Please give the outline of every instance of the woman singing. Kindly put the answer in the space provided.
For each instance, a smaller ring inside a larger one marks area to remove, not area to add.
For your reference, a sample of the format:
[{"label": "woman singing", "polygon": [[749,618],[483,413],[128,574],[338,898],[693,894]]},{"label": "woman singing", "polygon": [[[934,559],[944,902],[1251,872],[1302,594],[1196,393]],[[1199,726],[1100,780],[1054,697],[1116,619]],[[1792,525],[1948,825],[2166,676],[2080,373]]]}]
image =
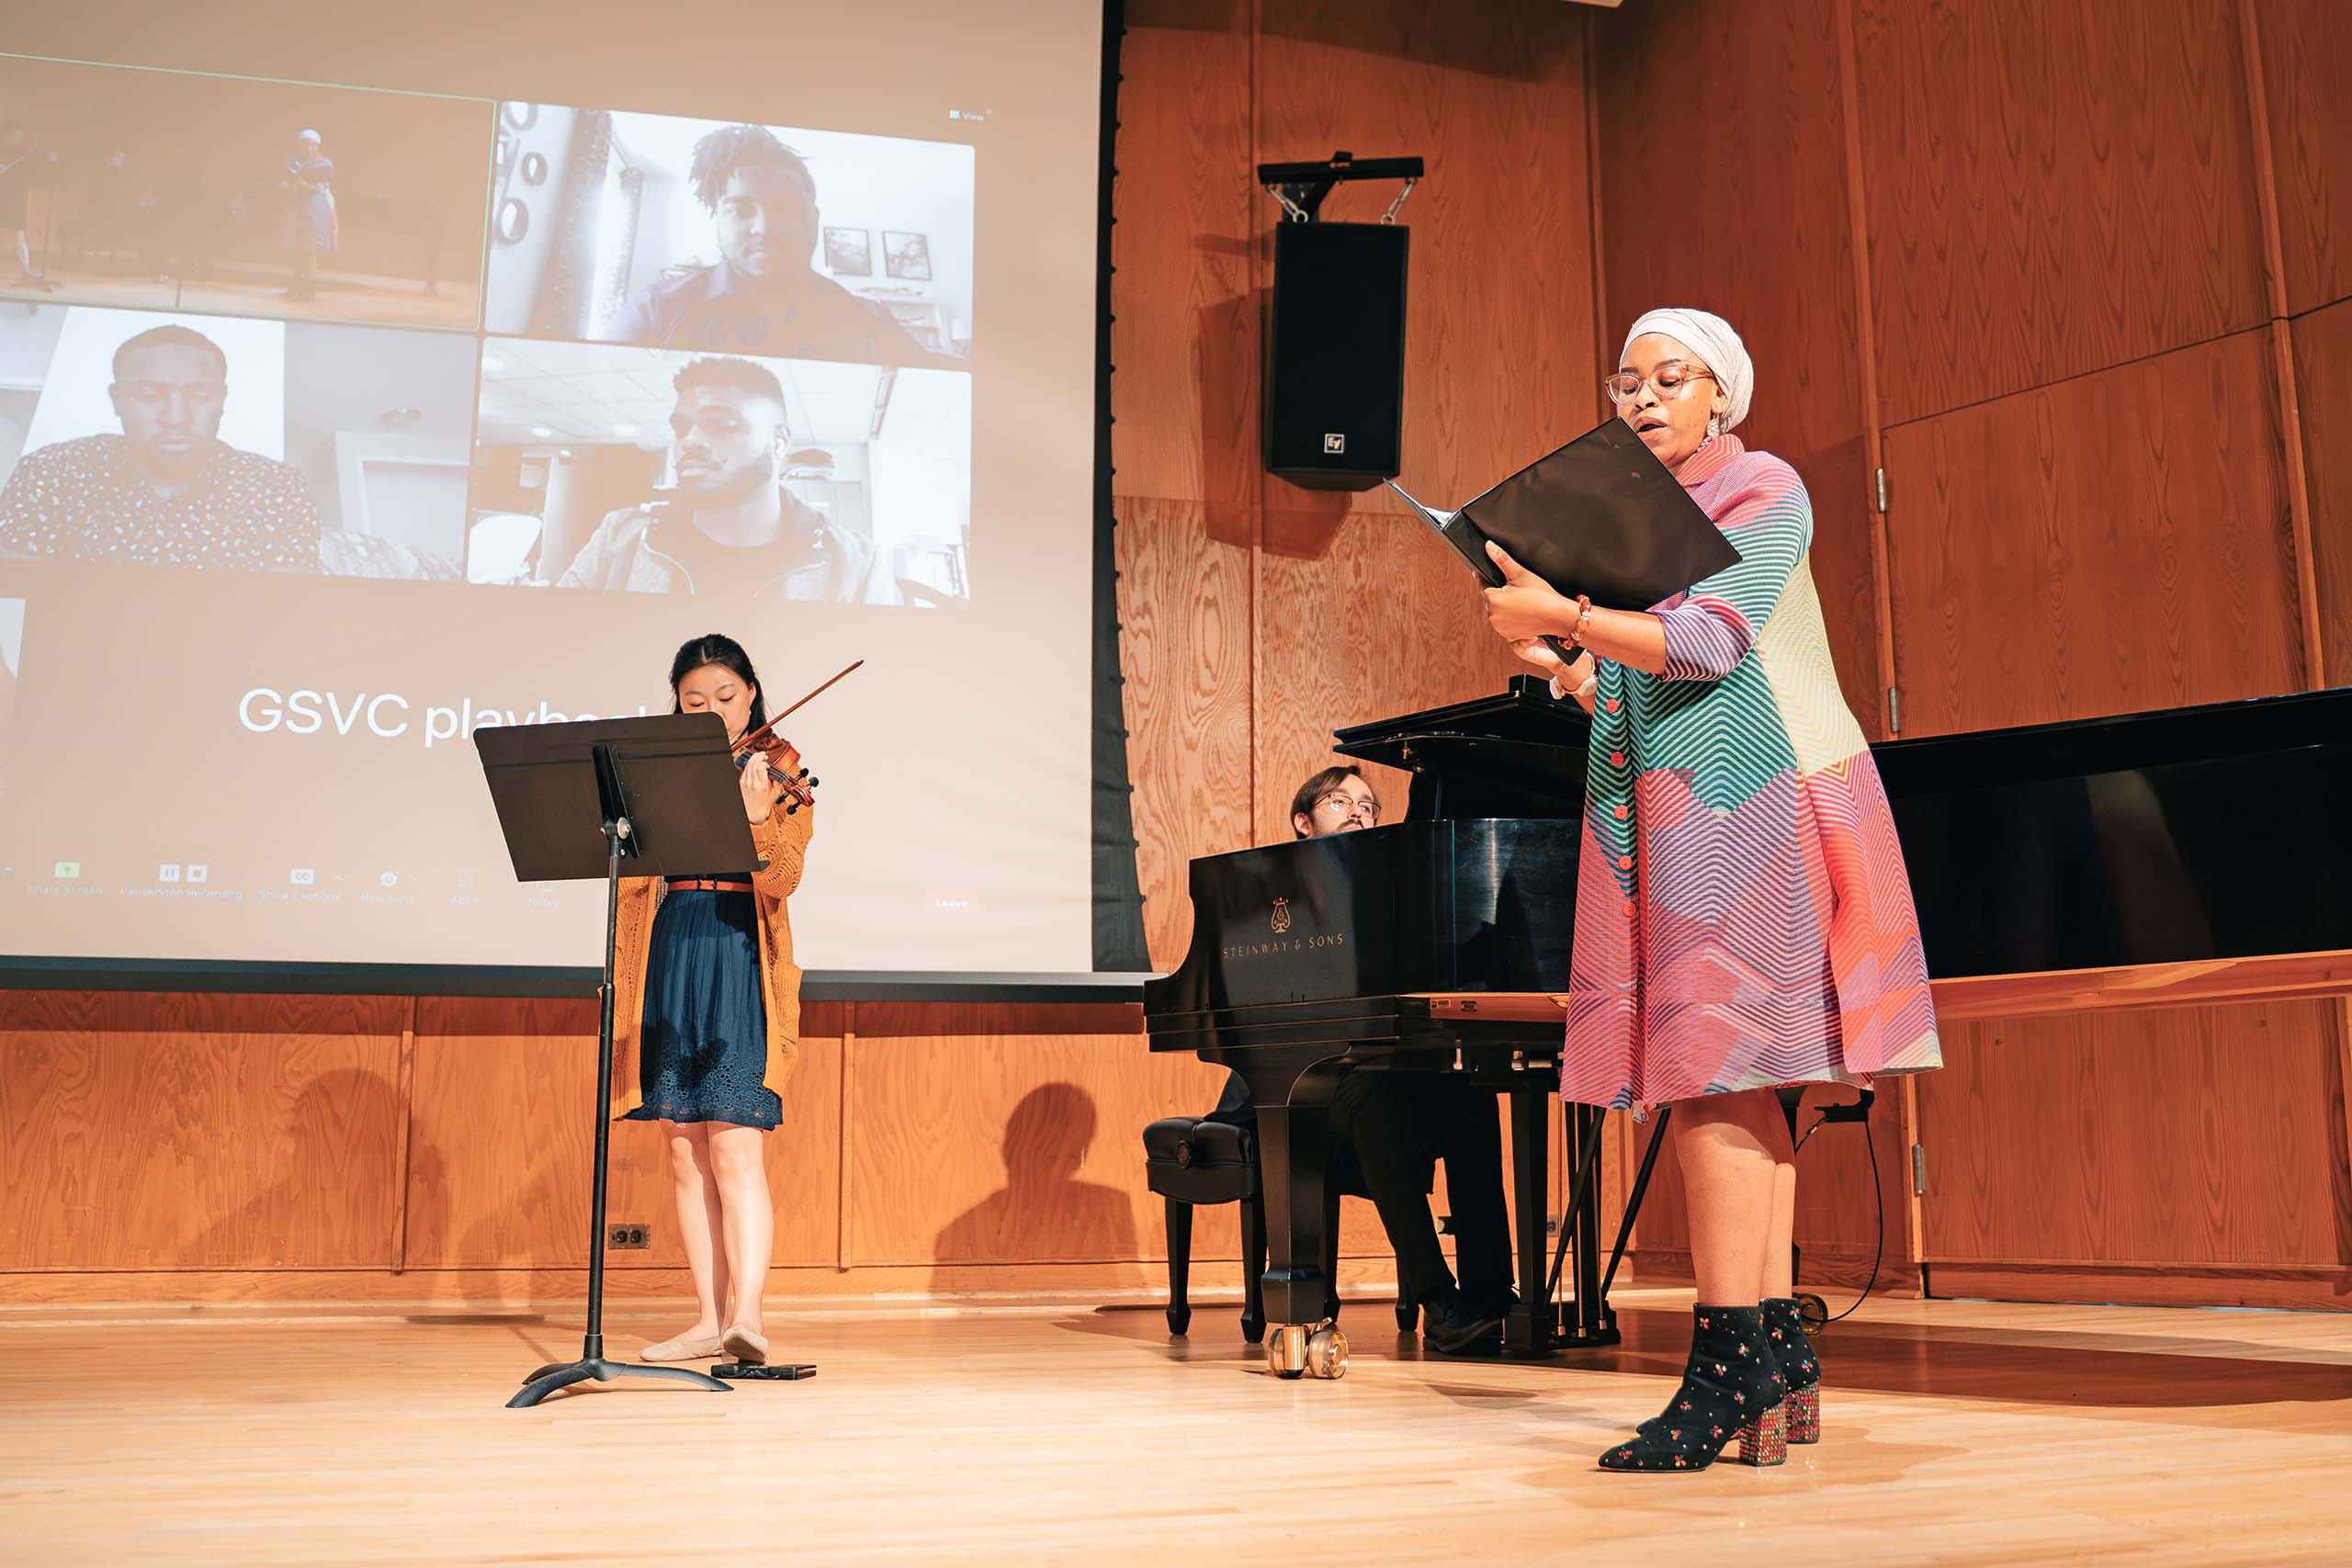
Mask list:
[{"label": "woman singing", "polygon": [[[1863,736],[1842,700],[1807,559],[1814,527],[1806,492],[1792,468],[1729,434],[1748,412],[1754,368],[1738,335],[1718,316],[1668,309],[1638,319],[1605,386],[1618,412],[1739,550],[1741,561],[1649,611],[1599,606],[1556,591],[1494,549],[1508,581],[1487,594],[1492,627],[1592,714],[1562,1094],[1571,1101],[1612,1109],[1671,1103],[1672,1140],[1685,1182],[1698,1303],[1685,1378],[1664,1412],[1599,1460],[1607,1470],[1704,1469],[1736,1434],[1743,1462],[1779,1463],[1787,1442],[1818,1439],[1820,1372],[1799,1321],[1790,1268],[1796,1168],[1777,1088],[1929,1070],[1941,1063],[1914,908],[1889,807]],[[1568,669],[1537,638],[1550,635],[1582,649]]]},{"label": "woman singing", "polygon": [[315,299],[319,255],[339,250],[339,219],[332,185],[335,165],[322,154],[320,133],[305,129],[298,137],[296,152],[287,161],[285,184],[291,197],[287,223],[287,242],[293,270],[292,285],[279,296],[296,303]]},{"label": "woman singing", "polygon": [[[773,1212],[760,1135],[778,1126],[782,1107],[777,1092],[798,1054],[798,985],[786,903],[800,881],[814,812],[785,813],[764,754],[755,753],[741,775],[741,793],[757,858],[753,869],[716,868],[694,876],[626,878],[621,886],[616,977],[615,1103],[620,1119],[659,1121],[670,1152],[682,1234],[697,1299],[698,1316],[687,1330],[640,1352],[649,1362],[687,1360],[726,1354],[758,1364],[766,1360],[762,1299],[772,1250]],[[748,656],[735,640],[713,633],[684,644],[671,664],[673,712],[718,712],[734,742],[765,723],[763,698]]]}]

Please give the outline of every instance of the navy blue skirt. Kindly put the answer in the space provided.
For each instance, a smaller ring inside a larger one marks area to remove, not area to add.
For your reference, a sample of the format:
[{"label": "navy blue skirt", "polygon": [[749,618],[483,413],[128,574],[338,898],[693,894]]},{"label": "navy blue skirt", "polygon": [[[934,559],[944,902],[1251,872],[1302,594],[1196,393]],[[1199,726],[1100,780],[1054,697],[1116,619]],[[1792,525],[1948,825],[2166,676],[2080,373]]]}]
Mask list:
[{"label": "navy blue skirt", "polygon": [[723,1123],[773,1130],[781,1121],[781,1099],[763,1083],[767,1054],[755,895],[746,892],[670,887],[659,907],[650,941],[641,1025],[639,1081],[643,1102],[628,1119]]}]

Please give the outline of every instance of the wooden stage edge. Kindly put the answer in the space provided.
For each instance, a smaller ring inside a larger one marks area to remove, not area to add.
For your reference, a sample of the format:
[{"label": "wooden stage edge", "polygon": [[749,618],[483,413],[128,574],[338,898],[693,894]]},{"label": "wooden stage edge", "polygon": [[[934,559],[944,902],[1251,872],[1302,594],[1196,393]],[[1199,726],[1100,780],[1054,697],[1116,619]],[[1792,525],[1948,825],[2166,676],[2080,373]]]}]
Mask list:
[{"label": "wooden stage edge", "polygon": [[[242,1305],[396,1305],[404,1309],[451,1308],[519,1310],[569,1306],[585,1299],[585,1272],[580,1269],[465,1269],[403,1270],[63,1270],[0,1272],[0,1320],[51,1305],[136,1306],[166,1310]],[[2352,1312],[2352,1265],[2249,1266],[1943,1261],[1930,1258],[1922,1264],[1883,1258],[1870,1293],[1872,1301],[1940,1299],[2163,1306],[2223,1306],[2328,1312]],[[800,1308],[950,1309],[1037,1303],[1159,1309],[1167,1302],[1164,1264],[1154,1262],[857,1268],[777,1267],[767,1296],[772,1311]],[[1847,1307],[1871,1276],[1869,1253],[1842,1248],[1806,1252],[1800,1288],[1825,1296],[1833,1314]],[[684,1269],[609,1269],[607,1299],[630,1303],[684,1301],[691,1295]],[[1636,1288],[1686,1288],[1691,1278],[1689,1254],[1678,1248],[1631,1253],[1611,1299]],[[1194,1259],[1189,1297],[1199,1317],[1237,1311],[1242,1288],[1238,1262]],[[1346,1258],[1340,1263],[1340,1289],[1346,1301],[1394,1301],[1393,1260]]]},{"label": "wooden stage edge", "polygon": [[[514,1269],[207,1270],[19,1270],[0,1272],[0,1311],[56,1304],[394,1303],[402,1306],[533,1306],[581,1303],[586,1296],[586,1270],[583,1267]],[[871,1267],[778,1266],[772,1269],[767,1299],[772,1310],[789,1310],[798,1303],[970,1304],[1046,1301],[1080,1305],[1165,1305],[1167,1265],[1155,1261]],[[608,1300],[638,1302],[691,1300],[690,1280],[684,1268],[617,1268],[608,1265],[605,1285]],[[1189,1297],[1198,1316],[1238,1306],[1242,1290],[1239,1262],[1195,1258],[1191,1266]],[[1340,1258],[1340,1283],[1343,1299],[1395,1299],[1394,1258]]]},{"label": "wooden stage edge", "polygon": [[1930,987],[1938,1020],[1945,1023],[2059,1013],[2293,999],[2352,992],[2352,950],[2109,968],[2022,974],[1932,981]]}]

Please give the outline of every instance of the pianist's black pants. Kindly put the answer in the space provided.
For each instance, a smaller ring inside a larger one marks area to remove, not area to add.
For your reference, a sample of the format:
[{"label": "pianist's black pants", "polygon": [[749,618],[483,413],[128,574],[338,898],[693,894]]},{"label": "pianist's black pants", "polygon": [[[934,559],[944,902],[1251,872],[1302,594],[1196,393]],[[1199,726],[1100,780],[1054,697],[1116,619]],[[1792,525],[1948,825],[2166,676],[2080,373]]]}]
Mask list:
[{"label": "pianist's black pants", "polygon": [[1401,1292],[1413,1302],[1431,1302],[1452,1282],[1427,1199],[1431,1160],[1443,1158],[1462,1291],[1473,1303],[1498,1305],[1507,1299],[1512,1281],[1511,1247],[1502,1176],[1497,1094],[1440,1077],[1355,1072],[1344,1078],[1334,1092],[1328,1125],[1349,1144],[1397,1257]]}]

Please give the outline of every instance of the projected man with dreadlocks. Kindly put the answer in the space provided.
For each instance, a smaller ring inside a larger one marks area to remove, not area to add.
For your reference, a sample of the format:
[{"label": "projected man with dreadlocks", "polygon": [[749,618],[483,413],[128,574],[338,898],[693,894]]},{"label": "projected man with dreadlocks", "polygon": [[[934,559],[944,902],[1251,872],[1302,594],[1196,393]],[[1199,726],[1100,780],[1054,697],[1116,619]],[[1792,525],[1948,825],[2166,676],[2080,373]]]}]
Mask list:
[{"label": "projected man with dreadlocks", "polygon": [[830,359],[887,365],[921,365],[934,362],[884,306],[855,295],[810,266],[820,229],[815,181],[806,163],[764,127],[743,124],[718,128],[696,141],[689,176],[695,192],[712,218],[719,261],[674,272],[629,299],[598,335],[602,341],[784,357]]}]

